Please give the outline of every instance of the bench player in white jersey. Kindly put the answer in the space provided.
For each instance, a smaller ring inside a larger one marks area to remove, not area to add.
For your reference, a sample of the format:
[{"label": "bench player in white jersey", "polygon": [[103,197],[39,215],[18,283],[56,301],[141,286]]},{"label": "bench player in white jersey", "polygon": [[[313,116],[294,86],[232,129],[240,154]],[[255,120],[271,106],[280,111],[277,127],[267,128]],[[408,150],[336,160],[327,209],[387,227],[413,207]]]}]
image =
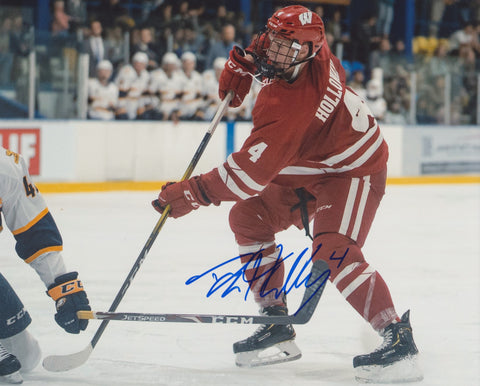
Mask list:
[{"label": "bench player in white jersey", "polygon": [[119,90],[119,99],[116,114],[116,119],[134,119],[141,118],[145,110],[146,97],[145,95],[148,89],[149,78],[149,74],[146,68],[148,61],[148,55],[142,52],[136,52],[132,58],[132,65],[128,64],[122,67],[117,75],[115,82]]},{"label": "bench player in white jersey", "polygon": [[[292,226],[305,229],[312,239],[312,262],[328,266],[329,279],[358,314],[383,337],[383,343],[372,353],[353,357],[353,365],[358,381],[386,383],[422,380],[423,376],[417,362],[418,351],[414,341],[408,311],[400,317],[397,313],[387,285],[380,273],[366,261],[362,249],[385,191],[388,151],[379,126],[365,102],[345,85],[345,71],[326,43],[323,22],[317,14],[302,6],[281,8],[268,19],[266,29],[245,51],[238,47],[233,48],[218,83],[220,95],[223,99],[229,90],[234,90],[231,107],[240,106],[251,87],[252,74],[259,73],[270,81],[263,86],[257,98],[252,114],[253,129],[241,148],[231,154],[223,164],[207,173],[192,177],[184,181],[165,185],[153,205],[160,212],[170,207],[170,217],[179,218],[200,207],[227,201],[236,202],[230,211],[229,222],[239,247],[244,278],[263,315],[280,316],[288,314],[284,285],[285,265],[275,238],[275,234]],[[292,325],[264,324],[249,337],[233,344],[237,365],[251,367],[300,359],[301,353],[295,342],[296,334]],[[312,220],[314,225],[311,234],[309,224]]]},{"label": "bench player in white jersey", "polygon": [[153,119],[166,120],[172,120],[177,121],[179,117],[180,102],[183,91],[183,84],[180,66],[180,61],[177,55],[172,52],[167,52],[162,59],[162,67],[151,72],[151,78],[148,89],[151,97],[150,109],[153,111]]},{"label": "bench player in white jersey", "polygon": [[199,118],[199,112],[203,104],[202,85],[202,77],[198,71],[196,71],[196,55],[187,51],[181,55],[181,73],[183,81],[182,96],[180,102],[179,115],[180,113],[180,119],[185,120],[190,120]]},{"label": "bench player in white jersey", "polygon": [[115,120],[115,112],[117,109],[119,91],[117,86],[114,82],[110,81],[112,75],[113,67],[110,61],[106,60],[103,60],[98,63],[96,68],[97,74],[97,78],[90,78],[88,81],[88,119],[109,120]]},{"label": "bench player in white jersey", "polygon": [[[35,270],[47,288],[47,294],[55,301],[56,307],[55,321],[68,332],[77,334],[87,327],[87,321],[78,319],[76,313],[80,310],[90,310],[89,302],[77,272],[67,272],[62,255],[62,239],[55,222],[41,194],[33,183],[24,160],[20,155],[0,146],[0,230],[1,226],[2,214],[6,225],[16,240],[16,252],[21,259]],[[4,276],[0,273],[0,382],[21,383],[22,379],[20,372],[27,372],[36,367],[41,357],[41,351],[37,340],[28,332],[27,328],[31,322],[31,317],[14,290]],[[25,278],[25,285],[28,285],[29,278]],[[4,256],[7,251],[2,251]]]},{"label": "bench player in white jersey", "polygon": [[202,116],[204,120],[210,121],[215,114],[221,102],[221,100],[218,94],[218,86],[220,77],[227,59],[222,57],[219,57],[214,60],[212,69],[208,69],[203,71],[202,76],[203,83],[202,87],[204,98],[204,102],[202,110],[203,111]]}]

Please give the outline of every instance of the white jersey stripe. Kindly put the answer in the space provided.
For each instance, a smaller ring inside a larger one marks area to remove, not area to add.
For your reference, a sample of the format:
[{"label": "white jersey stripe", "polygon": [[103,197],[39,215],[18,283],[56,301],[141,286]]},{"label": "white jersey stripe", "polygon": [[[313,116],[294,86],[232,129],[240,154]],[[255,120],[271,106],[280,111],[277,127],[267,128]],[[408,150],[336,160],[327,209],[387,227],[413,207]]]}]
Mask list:
[{"label": "white jersey stripe", "polygon": [[238,186],[228,174],[228,173],[223,165],[222,165],[218,167],[218,171],[221,178],[224,183],[232,193],[233,193],[240,198],[244,200],[252,196],[246,193],[238,187]]},{"label": "white jersey stripe", "polygon": [[341,153],[333,156],[329,158],[321,163],[331,166],[337,164],[346,159],[352,155],[370,139],[378,130],[378,124],[375,123],[375,126],[368,130],[366,134],[359,140],[351,146]]},{"label": "white jersey stripe", "polygon": [[368,280],[375,271],[373,270],[368,266],[367,266],[363,272],[345,288],[342,292],[343,297],[346,299],[359,287],[367,280]]},{"label": "white jersey stripe", "polygon": [[[379,148],[383,141],[383,136],[380,134],[376,141],[359,157],[353,162],[349,165],[345,165],[339,168],[320,168],[301,166],[290,166],[282,169],[278,174],[285,175],[312,175],[330,173],[340,173],[352,170],[362,165],[372,156],[375,151]],[[320,163],[324,162],[317,162]]]},{"label": "white jersey stripe", "polygon": [[265,187],[265,186],[257,183],[244,171],[237,165],[232,156],[233,155],[229,155],[228,159],[227,157],[227,162],[235,174],[239,177],[241,181],[251,189],[256,191],[259,192],[266,188]]},{"label": "white jersey stripe", "polygon": [[351,218],[356,197],[360,180],[357,178],[352,178],[348,195],[343,215],[342,220],[339,231],[340,234],[346,235],[348,230],[349,225],[351,221]]},{"label": "white jersey stripe", "polygon": [[364,184],[358,210],[356,215],[354,227],[352,231],[351,238],[356,241],[360,228],[362,224],[363,215],[365,208],[368,196],[370,189],[370,176],[363,176]]},{"label": "white jersey stripe", "polygon": [[376,270],[373,275],[371,275],[368,292],[367,293],[364,310],[363,315],[363,316],[365,320],[369,320],[370,314],[369,315],[371,304],[371,302],[373,297],[373,293],[375,288],[376,276]]}]

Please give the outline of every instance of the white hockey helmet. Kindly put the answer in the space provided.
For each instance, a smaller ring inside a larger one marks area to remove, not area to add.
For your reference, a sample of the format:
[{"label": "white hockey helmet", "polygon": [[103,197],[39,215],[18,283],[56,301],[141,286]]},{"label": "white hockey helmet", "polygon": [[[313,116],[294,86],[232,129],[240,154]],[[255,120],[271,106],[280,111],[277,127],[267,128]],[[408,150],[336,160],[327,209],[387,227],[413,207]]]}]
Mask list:
[{"label": "white hockey helmet", "polygon": [[165,53],[162,59],[162,65],[173,64],[178,65],[179,63],[179,59],[177,55],[175,53],[171,52],[166,52],[168,53]]},{"label": "white hockey helmet", "polygon": [[112,71],[113,69],[112,63],[108,60],[103,60],[99,62],[96,67],[97,70],[107,70]]},{"label": "white hockey helmet", "polygon": [[143,63],[144,64],[148,64],[148,56],[146,53],[142,52],[138,52],[134,54],[132,58],[132,63],[135,62]]},{"label": "white hockey helmet", "polygon": [[189,51],[186,52],[181,55],[181,60],[184,61],[192,61],[196,63],[196,59],[197,59],[195,54]]}]

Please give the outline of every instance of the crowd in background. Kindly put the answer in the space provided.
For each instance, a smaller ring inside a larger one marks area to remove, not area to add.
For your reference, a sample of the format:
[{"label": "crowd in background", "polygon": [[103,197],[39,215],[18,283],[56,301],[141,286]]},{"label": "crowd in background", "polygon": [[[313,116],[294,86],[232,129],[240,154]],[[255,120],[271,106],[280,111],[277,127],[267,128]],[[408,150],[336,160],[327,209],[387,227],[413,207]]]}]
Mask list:
[{"label": "crowd in background", "polygon": [[[133,11],[120,0],[85,1],[81,0],[51,0],[51,28],[47,55],[49,59],[74,51],[89,54],[89,119],[209,120],[220,102],[217,93],[218,76],[234,44],[246,47],[258,26],[246,25],[244,15],[229,8],[228,2],[193,0],[159,0],[145,1]],[[333,52],[340,57],[347,72],[348,85],[364,98],[378,119],[387,123],[406,123],[411,102],[412,72],[417,73],[416,123],[444,123],[445,111],[444,91],[449,78],[451,83],[451,124],[476,124],[477,89],[480,48],[480,0],[426,0],[428,20],[417,29],[413,45],[413,58],[406,53],[404,40],[392,34],[395,0],[378,0],[369,2],[371,11],[358,18],[346,20],[346,6],[305,3],[324,20],[327,41]],[[0,86],[21,78],[23,61],[16,59],[24,57],[32,47],[31,29],[26,28],[21,14],[0,14]],[[249,120],[255,98],[261,86],[254,81],[251,93],[240,108],[229,110],[229,119]],[[453,5],[458,15],[453,31],[442,29],[442,22]],[[286,3],[272,2],[280,7]]]}]

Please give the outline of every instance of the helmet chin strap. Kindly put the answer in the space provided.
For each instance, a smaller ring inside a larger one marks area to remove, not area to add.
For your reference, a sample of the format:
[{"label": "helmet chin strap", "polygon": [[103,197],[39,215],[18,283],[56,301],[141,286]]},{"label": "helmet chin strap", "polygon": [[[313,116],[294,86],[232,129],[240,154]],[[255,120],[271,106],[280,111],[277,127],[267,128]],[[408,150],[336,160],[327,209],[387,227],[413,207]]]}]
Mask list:
[{"label": "helmet chin strap", "polygon": [[[298,76],[301,68],[299,65],[301,64],[309,61],[315,57],[318,51],[308,57],[298,62],[292,63],[289,67],[277,75],[281,77],[289,82],[293,82]],[[285,77],[285,72],[291,68],[294,67],[294,71],[292,73],[289,77]]]}]

